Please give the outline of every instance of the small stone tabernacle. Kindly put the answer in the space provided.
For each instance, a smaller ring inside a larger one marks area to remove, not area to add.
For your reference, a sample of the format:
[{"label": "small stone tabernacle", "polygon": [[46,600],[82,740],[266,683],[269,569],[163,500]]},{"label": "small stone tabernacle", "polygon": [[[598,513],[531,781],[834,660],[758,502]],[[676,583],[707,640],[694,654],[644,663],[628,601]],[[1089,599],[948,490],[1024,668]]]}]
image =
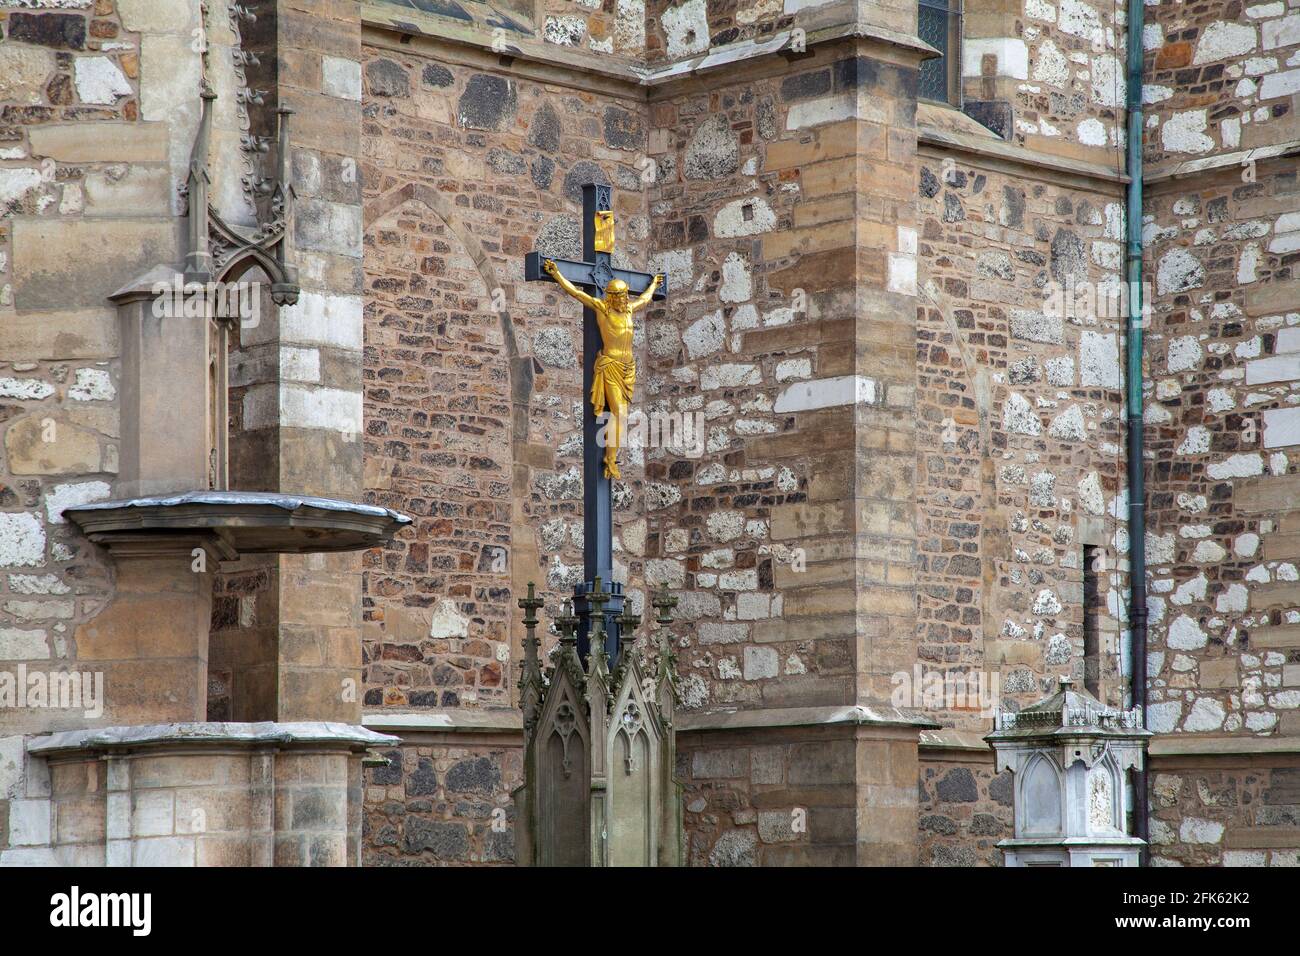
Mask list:
[{"label": "small stone tabernacle", "polygon": [[1144,841],[1130,835],[1127,817],[1132,808],[1125,771],[1142,769],[1150,732],[1144,729],[1139,711],[1107,708],[1089,694],[1074,689],[1073,681],[1062,677],[1059,692],[1016,713],[998,711],[995,731],[984,738],[996,749],[996,770],[1010,769],[1014,775],[1014,837],[999,842],[1007,866],[1138,866]]}]

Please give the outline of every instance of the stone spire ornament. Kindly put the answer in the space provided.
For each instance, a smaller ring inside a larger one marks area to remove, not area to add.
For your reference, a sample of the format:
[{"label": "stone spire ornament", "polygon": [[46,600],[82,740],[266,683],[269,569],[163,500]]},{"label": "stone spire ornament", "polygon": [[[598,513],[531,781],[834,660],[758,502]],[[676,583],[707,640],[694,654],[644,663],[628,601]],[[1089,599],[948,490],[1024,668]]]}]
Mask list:
[{"label": "stone spire ornament", "polygon": [[251,230],[227,222],[209,200],[212,112],[217,96],[209,87],[202,90],[199,130],[193,145],[184,195],[187,206],[188,249],[184,267],[184,280],[187,285],[234,282],[251,269],[260,268],[270,280],[272,302],[280,306],[296,304],[300,293],[297,269],[289,260],[295,193],[292,183],[290,147],[290,120],[294,110],[283,106],[278,109],[276,177],[269,185],[268,217]]},{"label": "stone spire ornament", "polygon": [[661,648],[656,675],[647,673],[633,643],[641,616],[625,611],[620,617],[622,651],[612,676],[604,649],[604,605],[610,596],[598,576],[588,597],[592,646],[584,669],[573,637],[577,618],[568,609],[554,619],[562,641],[553,667],[543,675],[533,643],[538,600],[530,583],[528,597],[519,600],[528,634],[520,683],[525,732],[525,783],[513,793],[517,809],[516,863],[527,866],[677,866],[682,858],[681,788],[674,778],[675,744],[672,716],[677,702],[673,663],[666,634],[675,600],[663,594],[656,600]]}]

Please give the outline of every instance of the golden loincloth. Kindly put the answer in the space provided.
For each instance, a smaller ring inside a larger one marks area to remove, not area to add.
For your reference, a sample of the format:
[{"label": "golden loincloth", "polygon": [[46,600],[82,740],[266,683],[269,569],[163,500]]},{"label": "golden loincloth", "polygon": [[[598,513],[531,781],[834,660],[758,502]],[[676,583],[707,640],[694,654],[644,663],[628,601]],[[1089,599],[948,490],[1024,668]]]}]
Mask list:
[{"label": "golden loincloth", "polygon": [[607,404],[613,411],[626,415],[632,398],[636,375],[636,366],[634,358],[624,361],[608,356],[602,350],[597,356],[594,364],[592,385],[590,398],[595,416],[599,416],[605,412]]}]

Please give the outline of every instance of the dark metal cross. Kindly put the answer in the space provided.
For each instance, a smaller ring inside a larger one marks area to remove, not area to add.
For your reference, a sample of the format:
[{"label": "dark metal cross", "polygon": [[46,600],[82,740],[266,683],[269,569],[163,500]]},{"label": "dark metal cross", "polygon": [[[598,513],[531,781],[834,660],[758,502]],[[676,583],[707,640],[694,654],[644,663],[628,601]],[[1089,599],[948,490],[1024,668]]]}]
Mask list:
[{"label": "dark metal cross", "polygon": [[[590,399],[596,355],[603,344],[594,311],[583,307],[583,361],[584,539],[584,581],[575,586],[575,609],[583,620],[579,632],[579,652],[585,657],[588,651],[587,620],[587,596],[598,576],[611,596],[604,609],[606,651],[612,664],[618,658],[619,627],[616,619],[623,611],[623,585],[614,580],[612,549],[612,481],[604,476],[603,449],[598,446],[597,437],[601,423],[591,411]],[[652,274],[613,268],[610,251],[597,251],[597,213],[612,211],[612,188],[608,185],[588,184],[583,186],[583,216],[582,261],[554,260],[562,276],[594,297],[602,296],[609,282],[616,278],[625,281],[631,298],[643,293],[653,279]],[[525,280],[530,281],[554,281],[541,267],[546,256],[532,251],[525,257]],[[666,298],[667,284],[665,280],[656,291],[654,300]]]}]

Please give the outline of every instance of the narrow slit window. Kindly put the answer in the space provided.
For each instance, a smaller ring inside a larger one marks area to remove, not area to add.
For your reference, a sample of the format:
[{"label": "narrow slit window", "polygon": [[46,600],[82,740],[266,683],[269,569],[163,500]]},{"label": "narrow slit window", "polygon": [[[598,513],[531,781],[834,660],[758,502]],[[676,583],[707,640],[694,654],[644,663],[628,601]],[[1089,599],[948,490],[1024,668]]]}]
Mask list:
[{"label": "narrow slit window", "polygon": [[1085,545],[1083,559],[1084,686],[1089,693],[1101,700],[1102,644],[1102,617],[1105,612],[1105,589],[1106,551],[1100,546]]}]

